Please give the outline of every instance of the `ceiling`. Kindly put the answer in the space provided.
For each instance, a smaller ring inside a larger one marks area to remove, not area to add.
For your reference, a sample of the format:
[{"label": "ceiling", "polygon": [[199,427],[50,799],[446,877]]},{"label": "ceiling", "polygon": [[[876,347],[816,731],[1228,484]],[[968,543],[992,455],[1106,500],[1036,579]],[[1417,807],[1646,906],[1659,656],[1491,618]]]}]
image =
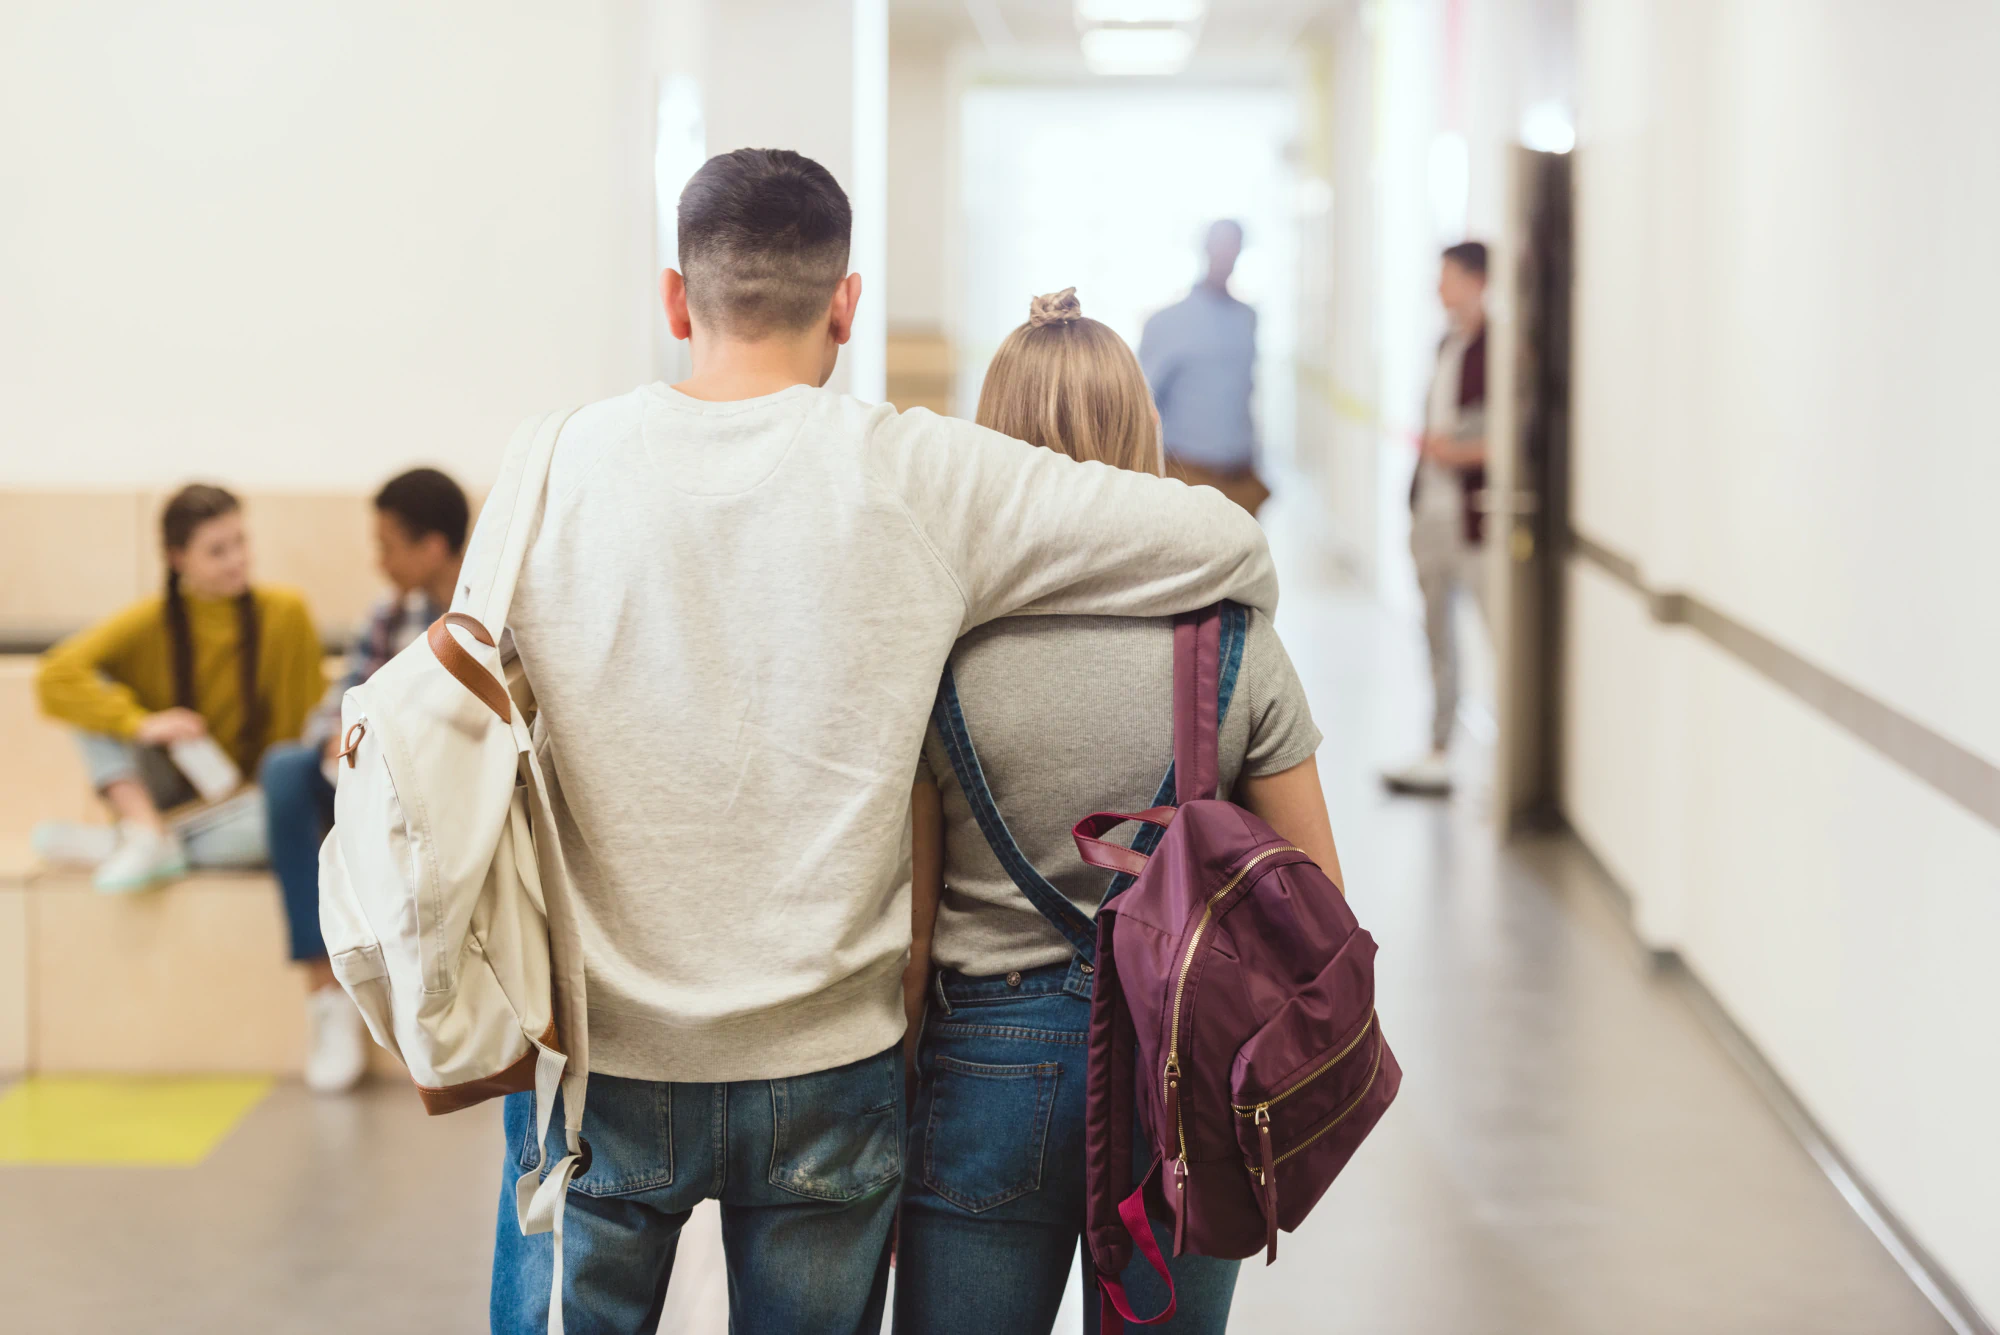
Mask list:
[{"label": "ceiling", "polygon": [[[1074,21],[1072,0],[888,0],[892,32],[898,38],[977,43],[997,57],[1050,55],[1074,59],[1078,50],[1078,31]],[[1286,51],[1311,23],[1339,5],[1332,0],[1210,0],[1195,57],[1195,67],[1221,60],[1274,55]]]}]

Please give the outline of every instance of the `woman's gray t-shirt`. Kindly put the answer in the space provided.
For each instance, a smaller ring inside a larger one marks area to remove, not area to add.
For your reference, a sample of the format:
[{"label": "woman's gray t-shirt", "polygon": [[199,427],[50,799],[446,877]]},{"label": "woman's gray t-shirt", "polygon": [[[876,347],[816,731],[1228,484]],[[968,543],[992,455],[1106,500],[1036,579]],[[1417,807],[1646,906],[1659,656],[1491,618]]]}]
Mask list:
[{"label": "woman's gray t-shirt", "polygon": [[[1151,805],[1172,758],[1172,626],[1169,620],[1108,617],[1016,617],[989,623],[961,638],[950,660],[966,724],[997,806],[1027,860],[1087,914],[1093,913],[1112,876],[1082,863],[1070,834],[1074,822],[1096,810],[1139,811]],[[933,963],[971,975],[998,974],[1063,962],[1073,951],[1005,874],[980,831],[934,725],[925,739],[921,776],[935,781],[943,796],[946,885],[933,937]],[[1219,736],[1220,777],[1225,794],[1244,776],[1261,777],[1288,770],[1314,755],[1321,741],[1295,670],[1267,617],[1252,612],[1235,691]],[[1129,840],[1129,827],[1113,836]]]}]

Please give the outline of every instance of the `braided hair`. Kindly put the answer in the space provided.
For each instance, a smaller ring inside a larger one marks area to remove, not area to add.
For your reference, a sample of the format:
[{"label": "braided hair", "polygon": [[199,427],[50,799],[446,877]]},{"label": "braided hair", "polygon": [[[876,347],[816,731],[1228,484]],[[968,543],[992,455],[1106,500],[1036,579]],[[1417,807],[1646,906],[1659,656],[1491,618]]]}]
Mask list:
[{"label": "braided hair", "polygon": [[[218,486],[192,483],[176,492],[166,503],[161,520],[163,546],[168,557],[163,610],[170,643],[175,704],[179,707],[195,710],[194,646],[179,574],[170,557],[186,549],[203,523],[240,511],[241,503],[234,494]],[[258,694],[260,622],[254,594],[248,588],[236,600],[239,625],[238,650],[243,716],[236,759],[246,773],[250,772],[261,751],[266,722],[264,705]]]}]

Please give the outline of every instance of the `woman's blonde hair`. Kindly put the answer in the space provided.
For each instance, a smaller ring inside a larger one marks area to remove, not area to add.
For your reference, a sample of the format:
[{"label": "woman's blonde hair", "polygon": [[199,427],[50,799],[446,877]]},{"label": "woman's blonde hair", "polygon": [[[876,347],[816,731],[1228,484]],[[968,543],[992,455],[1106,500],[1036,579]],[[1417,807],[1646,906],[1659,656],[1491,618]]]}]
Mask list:
[{"label": "woman's blonde hair", "polygon": [[1073,287],[1032,299],[1029,320],[1003,340],[988,369],[977,406],[976,422],[1003,434],[1083,460],[1095,460],[1134,471],[1160,475],[1165,471],[1159,426],[1144,374],[1129,345],[1107,325],[1084,317]]}]

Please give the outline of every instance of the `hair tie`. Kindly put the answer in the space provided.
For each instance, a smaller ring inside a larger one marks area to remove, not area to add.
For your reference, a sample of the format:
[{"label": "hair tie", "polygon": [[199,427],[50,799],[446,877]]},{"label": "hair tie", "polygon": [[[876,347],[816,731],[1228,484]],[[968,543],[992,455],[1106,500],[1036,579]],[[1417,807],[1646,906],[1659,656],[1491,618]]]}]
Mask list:
[{"label": "hair tie", "polygon": [[1076,298],[1074,286],[1057,292],[1034,297],[1031,301],[1028,324],[1033,328],[1054,324],[1067,324],[1083,318],[1080,301]]}]

